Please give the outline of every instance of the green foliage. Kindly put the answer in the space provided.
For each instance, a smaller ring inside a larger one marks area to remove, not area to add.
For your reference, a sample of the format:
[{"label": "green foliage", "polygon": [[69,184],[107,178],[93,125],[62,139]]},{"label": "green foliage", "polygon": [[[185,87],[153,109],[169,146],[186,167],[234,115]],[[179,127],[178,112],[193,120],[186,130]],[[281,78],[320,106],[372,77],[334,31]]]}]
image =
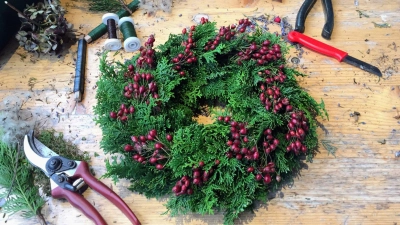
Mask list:
[{"label": "green foliage", "polygon": [[39,193],[39,188],[34,185],[34,181],[33,168],[25,158],[22,152],[18,152],[17,148],[8,145],[0,141],[0,188],[1,186],[0,195],[0,199],[5,198],[6,202],[2,209],[3,212],[9,214],[10,216],[20,211],[22,216],[25,218],[29,218],[40,215],[40,208],[44,205],[45,201]]},{"label": "green foliage", "polygon": [[[50,184],[50,180],[40,169],[33,166],[25,157],[22,150],[17,150],[17,148],[6,144],[7,143],[0,142],[0,199],[6,199],[6,204],[1,209],[2,211],[10,216],[16,213],[21,213],[20,215],[25,218],[30,218],[35,216],[43,223],[44,219],[40,211],[45,202],[39,191],[45,196],[50,196],[51,189]],[[42,130],[39,134],[37,138],[44,144],[51,149],[62,156],[76,160],[82,160],[89,161],[90,157],[87,152],[81,153],[75,144],[73,144],[64,140],[62,133],[56,134],[55,130]],[[0,136],[2,135],[0,130]]]},{"label": "green foliage", "polygon": [[89,10],[93,11],[110,12],[116,12],[122,8],[121,3],[117,0],[88,0],[89,2]]},{"label": "green foliage", "polygon": [[[195,27],[193,35],[196,45],[192,50],[197,59],[196,63],[181,63],[181,70],[185,72],[185,77],[179,74],[172,59],[185,50],[185,44],[189,39],[188,34],[171,34],[165,43],[157,47],[154,58],[156,62],[155,67],[140,67],[135,63],[140,56],[135,56],[124,64],[108,63],[105,54],[100,63],[101,77],[97,83],[98,87],[96,97],[98,102],[94,109],[97,123],[103,131],[103,137],[100,144],[105,153],[113,154],[110,161],[106,162],[107,172],[104,176],[111,177],[116,182],[120,179],[128,179],[131,183],[130,190],[152,197],[170,197],[166,205],[168,213],[173,216],[194,212],[202,214],[213,214],[217,209],[225,212],[225,224],[233,224],[240,213],[250,208],[255,200],[267,200],[268,193],[280,187],[280,179],[291,181],[294,171],[301,169],[301,155],[286,149],[293,139],[287,140],[284,136],[289,132],[288,123],[293,112],[302,112],[307,120],[308,131],[301,143],[307,147],[305,155],[311,161],[318,143],[315,117],[319,116],[323,117],[327,116],[323,103],[318,103],[297,84],[296,76],[304,76],[290,67],[278,68],[286,64],[285,56],[290,48],[279,36],[256,29],[251,33],[239,33],[229,41],[224,39],[212,50],[207,51],[203,48],[218,35],[215,23],[208,22]],[[243,123],[247,130],[248,141],[245,145],[249,148],[254,147],[260,154],[260,158],[256,160],[229,158],[226,153],[232,152],[227,144],[228,140],[232,140],[231,124],[216,120],[220,117],[230,116],[231,120]],[[253,42],[259,46],[266,40],[270,40],[270,46],[279,45],[282,57],[261,65],[254,60],[239,61],[238,53],[247,49]],[[123,93],[133,81],[132,76],[136,74],[151,73],[158,88],[158,98],[125,97]],[[282,96],[288,99],[294,110],[275,112],[266,109],[260,101],[261,83],[271,88],[273,84],[279,88]],[[271,129],[273,136],[279,143],[274,151],[265,154],[263,144],[266,138],[265,129]],[[175,194],[170,190],[184,179],[188,179],[192,182],[189,187],[194,194]],[[119,112],[122,103],[127,107],[134,106],[136,112],[127,114],[127,121],[110,117],[110,112]],[[272,181],[264,183],[255,179],[256,175],[261,173],[261,169],[272,163],[276,166],[270,174]],[[265,84],[264,70],[269,70],[274,75],[281,73],[287,75],[284,82],[275,81],[270,84]],[[195,118],[203,111],[205,105],[213,118],[213,124],[198,124]],[[131,141],[140,136],[147,136],[152,129],[157,130],[157,136],[144,144],[139,141]],[[203,182],[199,185],[192,184],[195,180],[193,173],[200,168],[203,173]],[[156,169],[154,164],[147,162],[150,158],[161,154],[158,164],[164,165],[162,170]],[[128,64],[135,64],[135,71],[128,72]],[[161,143],[163,148],[155,151],[154,143]],[[144,156],[142,164],[132,158]],[[174,136],[172,142],[166,139],[167,134]],[[133,150],[123,150],[127,145],[133,146]],[[255,172],[247,172],[248,167],[253,167]],[[205,162],[201,169],[198,162]],[[204,180],[205,172],[208,177]]]}]

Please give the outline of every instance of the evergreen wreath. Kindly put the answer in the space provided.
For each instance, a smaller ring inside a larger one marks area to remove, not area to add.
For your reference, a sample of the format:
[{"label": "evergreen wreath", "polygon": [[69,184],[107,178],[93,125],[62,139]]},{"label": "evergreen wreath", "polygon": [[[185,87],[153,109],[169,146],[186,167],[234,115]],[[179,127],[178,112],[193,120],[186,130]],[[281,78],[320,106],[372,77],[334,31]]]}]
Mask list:
[{"label": "evergreen wreath", "polygon": [[[327,117],[323,102],[318,103],[297,84],[296,76],[305,76],[287,65],[285,57],[290,47],[278,34],[267,32],[247,18],[239,20],[238,24],[222,27],[218,30],[215,23],[203,18],[200,24],[183,29],[181,34],[171,34],[166,42],[153,50],[154,36],[150,36],[138,54],[124,63],[106,61],[106,53],[102,57],[100,65],[101,76],[97,83],[97,104],[94,108],[97,123],[102,128],[103,136],[100,144],[105,153],[112,154],[111,159],[106,161],[107,172],[104,177],[112,177],[115,183],[120,179],[128,179],[131,183],[130,190],[144,195],[149,198],[170,196],[165,207],[171,216],[189,213],[212,214],[216,211],[224,211],[224,224],[232,224],[240,213],[250,208],[256,200],[267,200],[267,195],[281,186],[284,181],[291,181],[295,171],[299,171],[301,161],[306,157],[308,161],[312,160],[318,143],[316,130],[317,126],[316,116]],[[199,124],[195,118],[203,112],[214,119],[211,124]]]}]

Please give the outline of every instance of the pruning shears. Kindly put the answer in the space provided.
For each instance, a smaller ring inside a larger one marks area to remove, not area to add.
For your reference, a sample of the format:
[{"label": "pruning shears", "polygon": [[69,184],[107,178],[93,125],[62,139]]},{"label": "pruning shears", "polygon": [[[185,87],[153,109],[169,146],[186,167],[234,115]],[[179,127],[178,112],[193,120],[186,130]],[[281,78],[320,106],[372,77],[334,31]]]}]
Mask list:
[{"label": "pruning shears", "polygon": [[33,131],[30,131],[24,138],[24,151],[26,156],[30,163],[39,168],[50,178],[51,186],[51,194],[53,198],[65,198],[76,208],[80,210],[97,225],[105,225],[107,224],[104,219],[100,214],[81,194],[88,186],[95,190],[106,198],[119,208],[132,223],[136,225],[140,225],[139,221],[135,215],[123,200],[119,196],[103,183],[96,179],[90,172],[87,161],[77,161],[66,158],[57,154],[34,137]]}]

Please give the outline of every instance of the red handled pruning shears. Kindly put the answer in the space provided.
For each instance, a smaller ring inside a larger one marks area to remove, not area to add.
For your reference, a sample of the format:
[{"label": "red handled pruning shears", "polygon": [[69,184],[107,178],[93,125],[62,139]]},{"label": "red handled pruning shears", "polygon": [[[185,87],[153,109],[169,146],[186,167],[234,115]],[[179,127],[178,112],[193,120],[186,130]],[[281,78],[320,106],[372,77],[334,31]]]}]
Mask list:
[{"label": "red handled pruning shears", "polygon": [[51,194],[53,198],[65,198],[76,208],[80,209],[83,213],[97,225],[105,225],[107,224],[104,219],[99,213],[81,194],[83,189],[88,186],[98,192],[105,197],[120,209],[134,225],[140,225],[139,221],[135,215],[122,199],[114,192],[104,184],[95,178],[90,172],[87,162],[83,161],[76,161],[60,156],[47,147],[33,136],[33,131],[31,131],[24,137],[24,151],[26,156],[30,163],[39,168],[50,178],[51,186]]}]

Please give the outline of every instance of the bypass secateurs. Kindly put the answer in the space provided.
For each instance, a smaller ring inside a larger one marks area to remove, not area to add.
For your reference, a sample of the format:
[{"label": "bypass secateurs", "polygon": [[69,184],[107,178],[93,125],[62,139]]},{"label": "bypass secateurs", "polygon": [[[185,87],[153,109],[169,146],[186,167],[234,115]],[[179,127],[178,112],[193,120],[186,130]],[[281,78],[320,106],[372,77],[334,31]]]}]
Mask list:
[{"label": "bypass secateurs", "polygon": [[24,151],[26,156],[30,163],[39,168],[50,178],[51,186],[51,194],[53,198],[66,198],[75,208],[79,209],[90,219],[97,225],[105,225],[107,224],[104,219],[99,213],[81,194],[83,188],[88,186],[102,195],[110,201],[122,211],[132,224],[139,225],[141,224],[135,215],[122,199],[114,192],[104,184],[95,178],[90,172],[87,162],[83,161],[76,161],[60,156],[47,147],[34,137],[33,131],[30,131],[24,138]]}]

